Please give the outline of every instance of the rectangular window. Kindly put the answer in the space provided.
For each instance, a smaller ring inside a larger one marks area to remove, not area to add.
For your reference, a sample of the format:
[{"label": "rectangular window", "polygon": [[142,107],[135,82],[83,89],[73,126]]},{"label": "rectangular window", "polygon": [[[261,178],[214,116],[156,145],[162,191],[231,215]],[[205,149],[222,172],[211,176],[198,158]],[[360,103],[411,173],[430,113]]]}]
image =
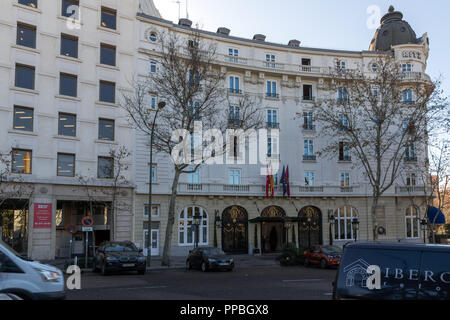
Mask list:
[{"label": "rectangular window", "polygon": [[68,154],[58,153],[57,160],[57,176],[68,177],[74,177],[75,175],[75,155],[73,154]]},{"label": "rectangular window", "polygon": [[313,172],[305,172],[305,186],[314,186],[315,184],[315,173]]},{"label": "rectangular window", "polygon": [[240,81],[239,77],[234,76],[230,76],[229,79],[229,91],[230,93],[234,93],[238,94],[241,93],[240,88]]},{"label": "rectangular window", "polygon": [[416,174],[414,173],[411,173],[407,174],[407,177],[406,182],[407,186],[416,186]]},{"label": "rectangular window", "polygon": [[351,161],[350,153],[348,143],[344,142],[340,142],[339,145],[339,161]]},{"label": "rectangular window", "polygon": [[58,125],[58,135],[62,136],[66,136],[75,137],[76,135],[76,115],[70,114],[61,113],[59,114]]},{"label": "rectangular window", "polygon": [[61,73],[60,76],[60,95],[75,97],[77,97],[77,76],[63,73]]},{"label": "rectangular window", "polygon": [[78,38],[70,35],[62,34],[61,37],[61,50],[60,54],[64,56],[75,58],[78,58]]},{"label": "rectangular window", "polygon": [[348,99],[348,89],[345,87],[342,87],[338,88],[338,100],[341,101],[347,101]]},{"label": "rectangular window", "polygon": [[157,71],[157,63],[155,61],[151,61],[150,64],[150,73],[156,73]]},{"label": "rectangular window", "polygon": [[154,110],[156,109],[158,101],[157,103],[157,99],[158,100],[156,95],[150,95],[150,108]]},{"label": "rectangular window", "polygon": [[240,185],[240,170],[229,170],[229,184],[232,185]]},{"label": "rectangular window", "polygon": [[304,140],[304,155],[307,156],[313,156],[314,154],[313,140]]},{"label": "rectangular window", "polygon": [[103,179],[112,179],[114,174],[114,159],[110,157],[98,157],[98,178]]},{"label": "rectangular window", "polygon": [[315,99],[313,99],[312,89],[313,89],[312,85],[303,85],[303,100],[307,101],[311,101]]},{"label": "rectangular window", "polygon": [[412,65],[408,63],[409,64],[402,64],[402,72],[411,72],[412,70]]},{"label": "rectangular window", "polygon": [[157,175],[157,167],[156,165],[152,165],[151,167],[152,171],[151,178],[152,176],[152,181],[153,183],[156,182],[156,177],[157,179],[156,173]]},{"label": "rectangular window", "polygon": [[19,45],[35,49],[36,47],[36,27],[20,23],[18,23],[17,28],[17,35],[16,44]]},{"label": "rectangular window", "polygon": [[115,10],[103,7],[102,6],[101,13],[101,26],[107,28],[111,29],[116,30],[116,19],[117,13]]},{"label": "rectangular window", "polygon": [[267,110],[267,127],[270,128],[278,128],[277,110]]},{"label": "rectangular window", "polygon": [[116,47],[111,45],[103,44],[101,44],[101,49],[100,47],[101,54],[100,59],[100,63],[106,65],[112,66],[116,66]]},{"label": "rectangular window", "polygon": [[269,97],[276,98],[277,96],[277,83],[274,81],[267,81],[267,89],[266,96]]},{"label": "rectangular window", "polygon": [[200,169],[198,168],[194,173],[190,173],[189,178],[189,183],[192,184],[200,184]]},{"label": "rectangular window", "polygon": [[339,120],[340,124],[339,129],[340,132],[344,131],[344,128],[349,128],[349,125],[348,116],[343,114],[339,114]]},{"label": "rectangular window", "polygon": [[412,94],[412,90],[410,89],[406,90],[404,90],[402,95],[403,97],[403,103],[408,104],[412,104],[413,99]]},{"label": "rectangular window", "polygon": [[346,173],[348,172],[344,173],[341,173],[341,176],[340,181],[341,187],[349,187],[350,185],[350,173]]},{"label": "rectangular window", "polygon": [[277,67],[276,66],[275,63],[276,59],[275,55],[270,54],[266,54],[266,67],[273,68]]},{"label": "rectangular window", "polygon": [[[152,205],[152,218],[155,217],[160,217],[160,206],[158,205]],[[147,203],[144,207],[144,217],[147,218],[148,218],[149,208],[150,207]]]},{"label": "rectangular window", "polygon": [[103,119],[99,119],[99,134],[98,139],[101,140],[110,141],[114,141],[115,121],[113,120]]},{"label": "rectangular window", "polygon": [[31,8],[36,8],[38,7],[38,3],[37,0],[18,0],[18,3],[23,5],[33,7]]},{"label": "rectangular window", "polygon": [[21,174],[31,174],[32,172],[32,151],[30,150],[13,149],[12,152],[12,173]]},{"label": "rectangular window", "polygon": [[62,8],[61,15],[65,17],[73,18],[77,20],[79,20],[79,0],[62,0]]},{"label": "rectangular window", "polygon": [[240,50],[236,49],[229,48],[229,61],[232,62],[238,63],[239,51]]},{"label": "rectangular window", "polygon": [[28,89],[33,90],[35,89],[35,68],[31,66],[22,65],[20,64],[16,64],[15,81],[15,85],[16,87]]},{"label": "rectangular window", "polygon": [[33,109],[18,106],[14,106],[14,115],[13,126],[14,130],[27,131],[32,132],[33,130]]},{"label": "rectangular window", "polygon": [[114,104],[115,102],[115,83],[104,81],[100,81],[100,97],[99,97],[101,102],[111,103]]},{"label": "rectangular window", "polygon": [[312,112],[304,112],[303,115],[304,120],[304,124],[303,128],[306,130],[315,130],[314,121],[313,115]]}]

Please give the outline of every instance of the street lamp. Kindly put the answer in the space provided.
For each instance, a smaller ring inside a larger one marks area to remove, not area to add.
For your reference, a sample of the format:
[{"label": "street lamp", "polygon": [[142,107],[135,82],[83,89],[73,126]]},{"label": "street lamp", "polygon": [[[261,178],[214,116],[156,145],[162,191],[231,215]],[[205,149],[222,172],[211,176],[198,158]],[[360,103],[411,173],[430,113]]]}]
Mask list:
[{"label": "street lamp", "polygon": [[311,248],[311,221],[312,221],[311,217],[309,217],[307,218],[308,230],[308,248]]},{"label": "street lamp", "polygon": [[356,243],[357,239],[357,238],[359,227],[360,222],[359,222],[358,218],[354,217],[356,218],[353,218],[352,222],[354,233],[354,237]]},{"label": "street lamp", "polygon": [[423,231],[424,237],[424,244],[426,244],[426,231],[428,224],[428,222],[426,218],[425,218],[420,221],[420,223]]},{"label": "street lamp", "polygon": [[291,226],[291,225],[288,221],[286,224],[285,222],[286,236],[286,246],[290,245],[289,244],[289,230]]},{"label": "street lamp", "polygon": [[167,105],[162,101],[158,103],[158,107],[155,114],[152,124],[151,136],[150,143],[150,162],[149,185],[149,196],[148,200],[149,204],[148,219],[148,229],[147,240],[148,244],[147,253],[147,267],[150,268],[151,264],[151,260],[152,238],[151,232],[152,216],[152,193],[153,171],[153,152],[154,132],[157,116],[159,112]]},{"label": "street lamp", "polygon": [[331,215],[329,217],[329,235],[330,245],[333,245],[333,236],[332,232],[335,222],[336,218],[335,217],[331,212]]},{"label": "street lamp", "polygon": [[202,216],[197,212],[193,218],[193,224],[195,227],[195,244],[194,248],[198,248],[199,238],[199,227],[201,223],[202,219]]}]

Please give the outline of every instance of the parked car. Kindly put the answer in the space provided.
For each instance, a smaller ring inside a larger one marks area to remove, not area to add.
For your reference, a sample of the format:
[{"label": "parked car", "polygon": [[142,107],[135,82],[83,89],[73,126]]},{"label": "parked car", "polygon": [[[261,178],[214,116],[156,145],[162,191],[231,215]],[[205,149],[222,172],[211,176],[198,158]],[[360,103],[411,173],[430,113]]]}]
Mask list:
[{"label": "parked car", "polygon": [[28,260],[22,257],[0,239],[0,294],[8,294],[9,299],[17,296],[24,300],[44,300],[65,299],[64,280],[62,271],[52,266],[39,263],[39,262]]},{"label": "parked car", "polygon": [[200,268],[204,272],[211,270],[223,270],[232,271],[234,268],[234,260],[226,256],[222,250],[215,248],[197,248],[189,252],[188,258],[187,256],[186,265],[187,269]]},{"label": "parked car", "polygon": [[[450,300],[450,247],[446,245],[403,244],[395,243],[354,243],[348,245],[345,250],[342,262],[333,285],[333,298],[337,300],[346,299],[399,300]],[[367,274],[368,266],[376,266],[380,268],[381,288],[369,290],[367,286],[367,279],[373,274]]]},{"label": "parked car", "polygon": [[315,265],[319,265],[323,269],[330,267],[337,267],[341,262],[343,251],[340,247],[334,246],[329,246],[316,245],[304,251],[304,257],[305,255],[304,264],[306,268],[312,264]]},{"label": "parked car", "polygon": [[93,261],[93,272],[101,271],[104,276],[111,272],[136,271],[141,275],[145,274],[146,270],[146,259],[142,252],[143,250],[137,248],[132,242],[126,241],[128,242],[106,242],[100,245],[100,246],[96,251]]}]

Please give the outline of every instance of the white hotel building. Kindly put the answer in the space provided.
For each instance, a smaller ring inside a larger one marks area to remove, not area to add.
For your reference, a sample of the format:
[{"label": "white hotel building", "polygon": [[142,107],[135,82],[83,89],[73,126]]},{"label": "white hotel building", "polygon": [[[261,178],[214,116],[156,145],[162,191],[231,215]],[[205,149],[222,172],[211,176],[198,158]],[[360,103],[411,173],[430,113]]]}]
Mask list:
[{"label": "white hotel building", "polygon": [[[93,215],[95,239],[89,238],[90,246],[109,239],[134,241],[140,247],[145,246],[144,236],[148,226],[149,138],[134,130],[119,105],[122,92],[134,92],[130,84],[133,77],[145,76],[158,65],[159,40],[162,34],[173,32],[187,37],[192,27],[190,20],[182,19],[178,25],[162,19],[151,0],[5,0],[0,3],[0,33],[3,43],[0,52],[0,153],[11,161],[9,177],[20,179],[27,187],[27,192],[1,203],[0,225],[3,239],[31,257],[42,260],[68,256],[71,237],[75,254],[83,254],[85,235],[81,230],[82,216]],[[355,52],[302,47],[299,41],[293,40],[285,45],[267,42],[262,34],[250,39],[233,37],[227,28],[219,28],[218,32],[199,31],[204,40],[217,43],[218,65],[228,75],[224,86],[229,92],[231,101],[246,93],[255,97],[269,127],[280,129],[279,151],[282,165],[289,165],[291,198],[284,198],[278,186],[274,198],[265,199],[265,176],[260,175],[258,166],[202,166],[197,174],[183,176],[179,187],[171,255],[184,255],[193,247],[195,238],[192,229],[193,215],[198,212],[203,216],[199,237],[201,246],[214,246],[216,237],[218,246],[230,253],[265,253],[277,251],[289,241],[303,247],[309,243],[328,243],[330,238],[330,215],[337,217],[331,234],[335,243],[343,244],[353,239],[351,219],[358,217],[360,224],[358,236],[361,240],[371,239],[370,199],[371,189],[361,170],[354,167],[349,154],[336,155],[336,159],[321,159],[316,154],[324,142],[317,136],[321,125],[314,123],[314,99],[325,94],[323,85],[329,69],[338,65],[349,69],[364,68],[368,73],[376,56],[391,50],[409,75],[430,81],[425,72],[429,49],[427,36],[417,39],[415,33],[399,12],[387,13],[368,51]],[[385,230],[379,239],[420,241],[421,233],[418,218],[424,215],[424,209],[411,207],[411,196],[422,196],[421,186],[413,184],[414,172],[410,172],[409,188],[401,180],[381,200],[378,220]],[[167,155],[155,155],[153,166],[152,255],[162,255],[173,169]],[[127,161],[126,184],[121,184],[117,193],[120,203],[112,220],[110,214],[112,183],[110,149],[125,146],[132,153]],[[426,154],[424,146],[416,146],[415,154],[408,159],[421,163]],[[0,183],[2,194],[7,194],[16,184]],[[72,236],[65,230],[66,226],[76,226],[80,231]],[[81,24],[74,25],[70,16],[74,8]],[[78,175],[90,179],[88,188],[79,182]],[[157,92],[151,94],[157,103]]]}]

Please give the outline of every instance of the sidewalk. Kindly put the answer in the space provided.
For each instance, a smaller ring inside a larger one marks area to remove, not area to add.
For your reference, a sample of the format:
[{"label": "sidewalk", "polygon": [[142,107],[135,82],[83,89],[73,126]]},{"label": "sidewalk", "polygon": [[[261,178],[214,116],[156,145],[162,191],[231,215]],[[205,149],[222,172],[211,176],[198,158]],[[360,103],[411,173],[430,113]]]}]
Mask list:
[{"label": "sidewalk", "polygon": [[[230,255],[229,257],[233,258],[237,267],[240,268],[267,267],[280,266],[280,265],[276,258],[279,254],[269,254],[265,255],[258,255],[254,256],[250,255]],[[186,257],[170,257],[170,266],[161,266],[162,257],[152,257],[150,270],[180,269],[184,269],[186,266]],[[41,261],[41,263],[48,264],[56,267],[65,272],[66,261],[69,259],[57,259],[59,260],[45,261]],[[83,265],[79,265],[84,273],[93,271],[89,268],[85,269]]]}]

